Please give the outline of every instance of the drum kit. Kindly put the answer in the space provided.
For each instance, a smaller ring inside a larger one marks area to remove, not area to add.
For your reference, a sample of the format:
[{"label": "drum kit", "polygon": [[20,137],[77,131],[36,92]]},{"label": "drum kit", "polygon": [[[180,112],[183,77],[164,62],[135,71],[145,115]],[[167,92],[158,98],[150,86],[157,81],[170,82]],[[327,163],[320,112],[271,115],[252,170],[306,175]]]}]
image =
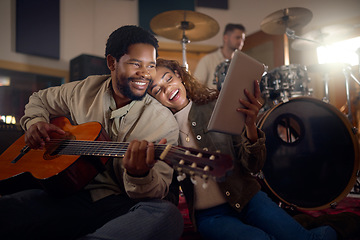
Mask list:
[{"label": "drum kit", "polygon": [[[328,79],[324,79],[325,96],[321,101],[311,97],[313,90],[310,86],[310,79],[307,73],[307,67],[297,64],[292,64],[279,67],[265,74],[260,83],[261,90],[265,103],[257,125],[266,133],[267,160],[262,171],[262,177],[265,187],[283,203],[288,207],[307,210],[316,210],[333,207],[356,187],[359,182],[359,162],[360,154],[359,140],[356,134],[357,130],[351,123],[352,119],[351,110],[346,116],[335,107],[329,104],[328,89]],[[314,46],[325,46],[324,38],[312,37],[315,33],[308,33],[301,37],[296,35],[293,28],[302,27],[309,23],[312,17],[310,10],[303,8],[288,8],[272,13],[261,22],[261,29],[268,34],[286,34],[288,38],[295,40],[292,47]],[[351,78],[360,85],[348,66],[344,66],[343,71],[345,79],[347,103],[348,109],[351,109],[349,83]],[[331,31],[329,27],[326,31]],[[327,37],[332,35],[327,33]]]},{"label": "drum kit", "polygon": [[[261,93],[265,102],[258,119],[258,127],[264,131],[266,135],[267,159],[259,178],[265,190],[283,205],[291,209],[317,210],[334,207],[355,188],[359,190],[359,169],[360,153],[359,138],[356,127],[352,124],[351,106],[349,86],[351,79],[360,84],[348,66],[344,67],[343,71],[345,78],[348,114],[343,113],[335,107],[329,104],[328,87],[328,80],[324,79],[325,97],[321,100],[312,97],[313,90],[310,86],[310,80],[307,67],[299,64],[289,64],[265,72],[260,82]],[[217,34],[219,30],[219,25],[213,18],[197,12],[182,10],[175,10],[159,14],[152,19],[150,25],[154,33],[169,39],[181,41],[183,53],[183,66],[187,68],[186,51],[186,44],[192,41],[204,40]],[[265,17],[261,23],[261,30],[269,34],[286,34],[288,38],[294,39],[293,47],[313,46],[324,46],[323,38],[314,37],[314,33],[305,34],[301,37],[295,34],[295,29],[302,27],[309,23],[313,17],[310,10],[303,8],[287,8],[275,12]],[[231,60],[227,60],[216,67],[214,76],[220,90],[228,69]],[[326,32],[331,29],[322,29]]]}]

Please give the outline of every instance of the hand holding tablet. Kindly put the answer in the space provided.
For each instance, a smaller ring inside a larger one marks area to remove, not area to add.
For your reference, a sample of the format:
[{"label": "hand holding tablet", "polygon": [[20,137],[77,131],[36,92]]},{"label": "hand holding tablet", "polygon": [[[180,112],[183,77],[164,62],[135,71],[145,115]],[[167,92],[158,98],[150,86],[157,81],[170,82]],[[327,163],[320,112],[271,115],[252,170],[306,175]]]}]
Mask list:
[{"label": "hand holding tablet", "polygon": [[217,101],[208,125],[208,130],[237,135],[242,133],[245,123],[245,115],[235,110],[240,107],[239,99],[248,99],[244,93],[244,89],[247,89],[250,93],[254,93],[254,81],[256,80],[260,81],[265,69],[264,65],[253,58],[240,51],[235,51],[234,55],[230,63],[230,65]]}]

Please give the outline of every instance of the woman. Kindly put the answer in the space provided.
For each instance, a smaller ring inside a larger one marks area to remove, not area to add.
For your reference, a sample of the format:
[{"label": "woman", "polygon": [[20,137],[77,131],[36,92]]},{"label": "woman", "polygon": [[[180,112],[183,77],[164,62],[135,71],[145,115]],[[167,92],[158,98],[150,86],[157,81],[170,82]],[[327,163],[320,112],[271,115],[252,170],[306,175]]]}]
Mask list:
[{"label": "woman", "polygon": [[[297,239],[336,239],[336,232],[332,227],[325,226],[308,231],[304,228],[282,209],[277,206],[265,193],[260,190],[260,186],[254,175],[263,167],[266,156],[265,139],[264,133],[256,127],[256,118],[261,107],[260,98],[260,90],[258,82],[254,81],[254,93],[244,90],[247,99],[239,99],[238,113],[246,115],[245,128],[241,136],[235,136],[213,132],[207,132],[207,126],[218,95],[218,91],[208,89],[196,81],[177,61],[157,59],[156,75],[147,92],[173,112],[180,129],[180,145],[187,147],[202,148],[207,148],[211,151],[219,150],[223,153],[231,154],[234,160],[234,168],[232,174],[223,182],[208,181],[205,189],[202,180],[199,176],[192,180],[188,178],[180,182],[186,198],[192,220],[200,233],[205,239]],[[245,108],[240,108],[241,104]]]}]

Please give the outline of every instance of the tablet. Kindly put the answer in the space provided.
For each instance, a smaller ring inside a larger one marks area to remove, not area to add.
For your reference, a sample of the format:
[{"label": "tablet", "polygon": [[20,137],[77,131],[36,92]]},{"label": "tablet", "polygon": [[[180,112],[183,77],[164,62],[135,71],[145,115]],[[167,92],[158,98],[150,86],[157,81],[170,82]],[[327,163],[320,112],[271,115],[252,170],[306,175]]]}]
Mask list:
[{"label": "tablet", "polygon": [[215,131],[234,135],[238,135],[242,133],[245,123],[245,114],[236,111],[237,108],[242,107],[238,99],[247,99],[244,93],[244,89],[247,88],[252,94],[254,91],[254,80],[260,81],[265,70],[265,66],[261,63],[253,58],[238,50],[234,54],[229,66],[226,76],[217,101],[209,122],[208,127],[208,131]]}]

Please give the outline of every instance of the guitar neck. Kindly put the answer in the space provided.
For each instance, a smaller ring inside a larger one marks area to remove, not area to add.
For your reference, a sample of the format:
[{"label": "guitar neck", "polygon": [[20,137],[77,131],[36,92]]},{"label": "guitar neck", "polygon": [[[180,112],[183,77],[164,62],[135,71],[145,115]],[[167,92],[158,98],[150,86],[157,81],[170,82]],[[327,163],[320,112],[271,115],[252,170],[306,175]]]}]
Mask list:
[{"label": "guitar neck", "polygon": [[[81,155],[88,156],[111,157],[124,157],[125,153],[128,148],[129,144],[128,142],[121,142],[99,141],[93,141],[71,140],[52,140],[48,149],[54,149],[53,151],[48,154],[53,155]],[[167,145],[155,144],[155,157],[159,158],[161,154]],[[51,147],[52,145],[57,147],[55,149]]]},{"label": "guitar neck", "polygon": [[[232,159],[227,155],[217,153],[213,153],[203,150],[199,150],[180,146],[176,146],[161,144],[155,144],[155,158],[165,162],[179,172],[186,173],[192,175],[207,176],[211,176],[218,180],[226,176],[228,171],[232,169]],[[58,155],[79,155],[105,157],[124,157],[126,151],[129,145],[128,142],[95,141],[71,140],[66,140],[56,139],[51,141],[47,149],[47,155],[51,156]]]}]

